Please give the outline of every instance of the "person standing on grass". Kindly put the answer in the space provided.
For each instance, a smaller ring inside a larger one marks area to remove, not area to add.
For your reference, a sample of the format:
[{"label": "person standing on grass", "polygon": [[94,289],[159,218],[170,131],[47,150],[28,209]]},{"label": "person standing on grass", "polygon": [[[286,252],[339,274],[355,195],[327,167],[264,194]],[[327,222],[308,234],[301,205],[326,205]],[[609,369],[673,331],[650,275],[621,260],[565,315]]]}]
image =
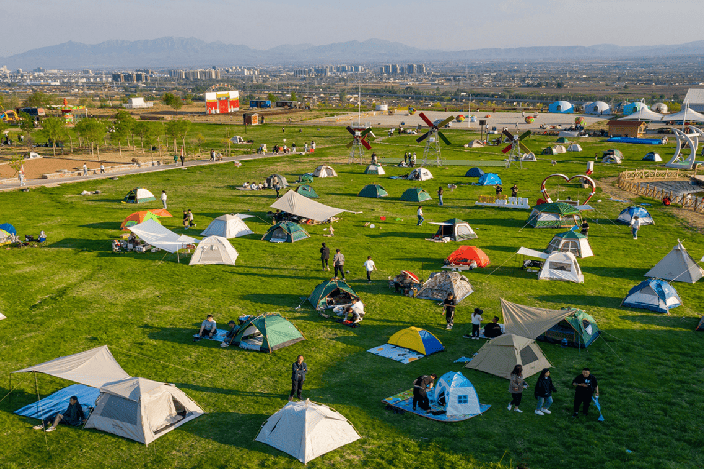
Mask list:
[{"label": "person standing on grass", "polygon": [[330,250],[326,245],[326,243],[322,243],[322,248],[321,246],[320,251],[322,266],[322,270],[325,271],[329,271],[330,270],[329,266],[329,262]]},{"label": "person standing on grass", "polygon": [[633,239],[637,239],[638,233],[639,230],[641,226],[641,222],[639,216],[634,216],[631,221],[630,224],[633,237]]},{"label": "person standing on grass", "polygon": [[516,184],[514,184],[511,188],[511,197],[516,198],[518,197],[518,188]]},{"label": "person standing on grass", "polygon": [[88,172],[87,164],[85,162],[83,165],[83,175],[86,176],[87,176]]},{"label": "person standing on grass", "polygon": [[299,355],[296,360],[292,365],[292,384],[291,391],[289,397],[289,401],[293,400],[294,396],[300,400],[302,399],[301,395],[307,371],[307,365],[304,360],[304,355]]},{"label": "person standing on grass", "polygon": [[452,330],[454,322],[454,317],[456,305],[456,301],[452,293],[449,293],[443,303],[444,311],[447,324],[446,330]]},{"label": "person standing on grass", "polygon": [[429,375],[422,375],[415,379],[413,383],[413,410],[416,410],[417,405],[423,410],[427,412],[431,409],[427,395],[427,391],[432,389],[434,385],[434,381],[437,377],[436,373]]},{"label": "person standing on grass", "polygon": [[418,206],[417,213],[418,223],[417,221],[417,226],[421,226],[423,224],[424,220],[422,206]]},{"label": "person standing on grass", "polygon": [[579,414],[579,409],[582,405],[582,412],[585,417],[588,415],[588,410],[594,395],[598,397],[599,393],[597,378],[591,375],[590,369],[585,367],[580,375],[577,376],[572,382],[572,386],[575,387],[575,392],[573,413],[573,417],[577,418]]},{"label": "person standing on grass", "polygon": [[437,193],[439,200],[439,206],[443,206],[443,197],[444,191],[442,186],[440,186],[437,192]]},{"label": "person standing on grass", "polygon": [[503,188],[501,184],[497,184],[495,187],[496,195],[497,200],[502,194],[503,190]]},{"label": "person standing on grass", "polygon": [[[483,311],[479,308],[475,308],[471,318],[472,328],[471,339],[478,340],[479,338],[481,323],[483,319],[482,317]],[[467,338],[466,334],[464,337]]]},{"label": "person standing on grass", "polygon": [[368,256],[367,259],[364,264],[365,269],[368,282],[371,283],[371,273],[372,271],[376,271],[377,269],[373,260],[371,256]]},{"label": "person standing on grass", "polygon": [[589,225],[587,221],[586,222],[586,218],[581,225],[581,229],[580,233],[586,237],[588,237]]},{"label": "person standing on grass", "polygon": [[162,190],[161,199],[163,206],[164,209],[167,209],[167,195],[165,190]]},{"label": "person standing on grass", "polygon": [[345,258],[340,249],[336,249],[336,253],[333,260],[334,262],[334,266],[335,278],[338,278],[338,270],[344,282],[346,281],[344,269]]},{"label": "person standing on grass", "polygon": [[182,152],[180,158],[180,162],[181,160],[182,168],[185,164],[185,157]]},{"label": "person standing on grass", "polygon": [[512,399],[507,408],[509,411],[513,410],[520,413],[522,412],[519,408],[522,398],[523,389],[527,387],[527,384],[523,378],[522,373],[523,372],[522,365],[518,364],[514,368],[510,375],[509,391],[512,395]]},{"label": "person standing on grass", "polygon": [[552,414],[549,410],[550,405],[553,403],[552,392],[557,392],[550,377],[550,370],[546,368],[541,371],[541,372],[535,386],[534,394],[537,400],[537,404],[535,414],[539,415]]}]

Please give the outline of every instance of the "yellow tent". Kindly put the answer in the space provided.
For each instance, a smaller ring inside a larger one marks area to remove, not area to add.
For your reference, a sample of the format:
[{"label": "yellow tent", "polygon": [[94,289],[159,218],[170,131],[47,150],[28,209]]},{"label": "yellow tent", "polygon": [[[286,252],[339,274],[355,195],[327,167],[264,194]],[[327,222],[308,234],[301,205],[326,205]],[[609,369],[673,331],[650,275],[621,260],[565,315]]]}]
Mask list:
[{"label": "yellow tent", "polygon": [[415,327],[410,327],[401,330],[394,334],[389,338],[388,343],[394,345],[416,351],[422,354],[426,355],[445,350],[440,341],[431,333],[423,329]]}]

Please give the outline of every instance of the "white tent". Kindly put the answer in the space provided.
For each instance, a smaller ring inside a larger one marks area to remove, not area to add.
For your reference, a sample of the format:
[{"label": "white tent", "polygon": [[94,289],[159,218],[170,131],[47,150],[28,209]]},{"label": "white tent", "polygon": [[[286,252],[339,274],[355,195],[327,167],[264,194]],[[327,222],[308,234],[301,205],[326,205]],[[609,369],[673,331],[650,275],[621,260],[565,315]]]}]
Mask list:
[{"label": "white tent", "polygon": [[94,409],[84,428],[93,428],[134,440],[147,445],[172,430],[205,413],[199,406],[175,386],[142,378],[135,377],[109,383],[102,386]]},{"label": "white tent", "polygon": [[621,118],[618,120],[629,120],[660,121],[665,117],[663,115],[653,111],[644,106],[638,110],[627,116]]},{"label": "white tent", "polygon": [[647,277],[652,277],[666,280],[690,283],[695,283],[704,275],[704,271],[689,254],[680,241],[678,239],[678,244],[661,260],[648,272],[644,275]]},{"label": "white tent", "polygon": [[538,160],[533,152],[528,152],[530,153],[524,153],[521,158],[521,161],[525,161],[528,162],[532,161],[534,162]]},{"label": "white tent", "polygon": [[347,210],[327,206],[299,194],[294,191],[290,190],[286,194],[271,205],[271,208],[277,209],[297,216],[323,222]]},{"label": "white tent", "polygon": [[574,255],[569,252],[554,252],[549,254],[522,247],[516,253],[544,259],[544,264],[538,276],[539,279],[569,281],[577,283],[584,283],[584,278],[579,265]]},{"label": "white tent", "polygon": [[361,438],[345,417],[326,406],[312,402],[307,399],[299,402],[290,402],[272,416],[265,422],[256,438],[257,441],[267,444],[292,456],[305,464],[318,457],[342,446],[353,442]]},{"label": "white tent", "polygon": [[566,152],[566,148],[562,145],[555,145],[553,148],[554,152],[557,154],[567,153]]},{"label": "white tent", "polygon": [[582,147],[578,144],[576,143],[572,143],[567,147],[567,151],[570,152],[580,152],[582,151]]},{"label": "white tent", "polygon": [[584,114],[594,114],[598,115],[607,114],[611,114],[610,107],[608,104],[602,101],[596,101],[589,103],[585,104],[584,109]]},{"label": "white tent", "polygon": [[27,372],[38,372],[93,387],[98,388],[109,382],[126,379],[130,377],[118,364],[110,352],[107,346],[103,346],[68,356],[63,356],[47,362],[19,370],[14,373]]},{"label": "white tent", "polygon": [[556,251],[565,252],[569,252],[580,258],[592,257],[594,255],[587,237],[576,231],[570,231],[563,233],[559,233],[554,236],[545,250],[545,252],[549,254]]},{"label": "white tent", "polygon": [[700,122],[704,122],[704,115],[686,107],[679,112],[674,114],[669,114],[662,117],[662,121],[677,121]]},{"label": "white tent", "polygon": [[316,168],[314,172],[314,176],[317,177],[337,177],[337,174],[333,168],[329,166],[325,165],[321,165]]},{"label": "white tent", "polygon": [[130,231],[149,244],[165,251],[172,253],[184,248],[189,244],[197,244],[198,240],[194,238],[183,235],[179,235],[169,230],[153,219],[150,219],[140,224],[127,227]]},{"label": "white tent", "polygon": [[476,139],[469,143],[464,145],[465,148],[483,148],[484,146],[484,144],[480,141]]},{"label": "white tent", "polygon": [[192,256],[189,265],[210,265],[214,264],[235,265],[235,261],[238,257],[238,253],[226,238],[218,236],[210,236],[205,238],[199,243]]},{"label": "white tent", "polygon": [[434,401],[444,407],[447,417],[462,415],[476,415],[481,413],[481,408],[476,390],[470,381],[460,372],[447,372],[439,378],[437,383],[434,387]]},{"label": "white tent", "polygon": [[225,238],[234,238],[248,235],[253,233],[238,215],[225,214],[213,220],[205,230],[200,234],[203,236],[219,236]]},{"label": "white tent", "polygon": [[366,168],[364,172],[366,174],[373,174],[384,175],[385,171],[381,165],[377,165],[371,164],[366,167]]},{"label": "white tent", "polygon": [[6,319],[6,315],[5,317],[1,312],[0,315],[0,320],[2,320]]},{"label": "white tent", "polygon": [[425,168],[420,167],[414,169],[407,177],[408,180],[412,180],[423,181],[428,180],[433,178],[433,177],[429,170]]}]

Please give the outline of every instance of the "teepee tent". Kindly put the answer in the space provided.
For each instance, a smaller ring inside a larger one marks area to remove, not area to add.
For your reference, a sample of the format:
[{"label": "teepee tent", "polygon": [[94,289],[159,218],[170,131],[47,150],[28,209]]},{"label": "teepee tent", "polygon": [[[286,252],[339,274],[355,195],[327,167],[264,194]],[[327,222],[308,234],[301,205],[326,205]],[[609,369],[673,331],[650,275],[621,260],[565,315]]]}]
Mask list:
[{"label": "teepee tent", "polygon": [[252,317],[240,326],[237,333],[232,340],[232,345],[236,345],[244,349],[270,353],[273,351],[292,345],[305,339],[300,331],[290,322],[277,313],[267,313],[256,317]]},{"label": "teepee tent", "polygon": [[134,377],[108,383],[100,387],[100,394],[84,428],[93,428],[137,441],[146,445],[187,422],[204,414],[203,410],[183,392],[175,386],[138,377]]},{"label": "teepee tent", "polygon": [[366,167],[366,168],[364,172],[366,174],[371,174],[384,175],[385,171],[381,165],[377,165],[371,164]]},{"label": "teepee tent", "polygon": [[388,195],[387,191],[379,184],[369,184],[360,191],[358,195],[360,197],[372,198],[376,198],[387,197]]},{"label": "teepee tent", "polygon": [[466,364],[466,368],[474,369],[508,379],[515,365],[520,364],[523,368],[523,377],[526,378],[539,372],[543,369],[551,366],[539,347],[534,340],[508,333],[492,339],[480,348],[476,356]]},{"label": "teepee tent", "polygon": [[426,281],[416,295],[417,298],[435,300],[441,301],[446,299],[448,294],[452,293],[457,304],[472,293],[473,289],[468,279],[463,275],[457,272],[439,272],[437,273],[432,273],[428,280]]},{"label": "teepee tent", "polygon": [[429,170],[425,168],[419,167],[421,168],[415,168],[407,177],[408,180],[426,181],[433,178],[433,177]]},{"label": "teepee tent", "polygon": [[447,372],[439,378],[437,383],[434,387],[434,400],[439,406],[443,407],[447,417],[463,415],[476,415],[482,413],[482,408],[475,388],[469,380],[460,372]]},{"label": "teepee tent", "polygon": [[345,281],[341,280],[331,279],[316,286],[307,299],[316,309],[320,310],[325,309],[328,305],[332,306],[337,305],[346,305],[351,303],[353,298],[359,299],[359,297],[349,285]]},{"label": "teepee tent", "polygon": [[617,219],[617,221],[628,224],[630,224],[634,216],[638,216],[641,225],[645,225],[654,224],[652,217],[647,210],[641,207],[635,206],[631,206],[621,211]]},{"label": "teepee tent", "polygon": [[190,260],[189,265],[210,265],[214,264],[231,265],[235,265],[238,253],[226,238],[212,235],[205,238],[199,242]]},{"label": "teepee tent", "polygon": [[526,306],[509,302],[501,298],[501,308],[505,326],[506,333],[512,334],[531,339],[535,339],[549,329],[569,315],[571,311],[566,309],[556,310]]},{"label": "teepee tent", "polygon": [[305,184],[306,185],[301,185],[296,188],[295,192],[305,197],[310,198],[317,198],[319,197],[315,190],[314,190],[312,186]]},{"label": "teepee tent", "polygon": [[689,254],[680,241],[678,239],[678,244],[660,261],[649,271],[644,276],[673,281],[678,281],[688,283],[695,283],[704,275],[704,271]]},{"label": "teepee tent", "polygon": [[449,265],[470,265],[474,262],[477,267],[487,267],[490,263],[489,257],[479,248],[475,246],[462,246],[448,256],[445,263]]},{"label": "teepee tent", "polygon": [[320,165],[315,169],[314,173],[313,173],[315,177],[337,177],[337,174],[334,169],[330,166],[324,165]]},{"label": "teepee tent", "polygon": [[573,226],[581,224],[581,217],[579,209],[571,205],[561,202],[555,203],[546,203],[535,206],[528,219],[527,224],[536,228],[569,228]]},{"label": "teepee tent", "polygon": [[623,301],[621,305],[625,307],[645,309],[661,313],[666,313],[671,309],[682,305],[682,302],[674,287],[665,281],[660,279],[646,279],[631,289]]},{"label": "teepee tent", "polygon": [[405,190],[400,199],[400,200],[414,202],[423,202],[429,200],[431,200],[431,196],[424,189],[418,188],[412,188]]},{"label": "teepee tent", "polygon": [[476,234],[468,223],[459,219],[454,218],[441,223],[429,222],[434,225],[439,225],[439,228],[433,237],[438,239],[449,238],[453,241],[460,241],[477,238]]},{"label": "teepee tent", "polygon": [[305,464],[320,456],[361,438],[344,416],[324,405],[315,403],[307,399],[305,401],[289,402],[280,410],[274,414],[265,422],[255,440],[267,444],[288,454]]},{"label": "teepee tent", "polygon": [[427,330],[411,326],[411,327],[398,331],[389,338],[388,343],[400,347],[416,351],[426,356],[438,352],[446,350],[441,342],[431,333]]},{"label": "teepee tent", "polygon": [[149,190],[142,188],[138,187],[133,189],[124,197],[123,201],[127,203],[143,203],[156,200],[153,194]]},{"label": "teepee tent", "polygon": [[569,231],[556,234],[550,242],[545,252],[549,254],[555,252],[567,252],[571,253],[576,257],[583,258],[590,257],[594,255],[592,251],[587,237],[576,231]]},{"label": "teepee tent", "polygon": [[287,221],[283,221],[271,226],[261,239],[263,240],[278,243],[282,243],[287,242],[292,243],[301,240],[309,238],[310,236],[301,226],[293,222]]},{"label": "teepee tent", "polygon": [[219,217],[215,218],[201,234],[203,236],[217,236],[225,238],[234,238],[248,235],[253,233],[245,223],[238,215],[226,214]]}]

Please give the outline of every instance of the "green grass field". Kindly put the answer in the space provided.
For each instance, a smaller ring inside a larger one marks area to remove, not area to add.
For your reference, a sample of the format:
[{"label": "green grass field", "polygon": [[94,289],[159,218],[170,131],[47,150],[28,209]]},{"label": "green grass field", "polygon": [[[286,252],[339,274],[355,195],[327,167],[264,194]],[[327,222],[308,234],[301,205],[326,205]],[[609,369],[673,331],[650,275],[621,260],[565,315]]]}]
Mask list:
[{"label": "green grass field", "polygon": [[[455,329],[447,332],[437,303],[395,295],[386,280],[405,268],[427,278],[458,245],[426,242],[435,229],[432,225],[415,226],[416,205],[399,201],[400,193],[418,183],[387,178],[408,171],[387,165],[387,176],[363,175],[364,166],[348,165],[345,129],[305,127],[302,133],[289,129],[298,144],[315,139],[320,149],[314,154],[244,162],[241,168],[223,164],[18,192],[0,192],[1,222],[12,222],[23,236],[45,230],[49,238],[46,248],[1,249],[0,309],[8,318],[0,323],[0,398],[8,393],[10,371],[106,344],[128,374],[176,384],[208,413],[146,446],[105,433],[62,427],[46,436],[30,428],[36,422],[11,413],[37,399],[33,375],[13,375],[14,391],[0,402],[0,468],[93,468],[98,467],[173,468],[294,468],[301,464],[282,452],[253,441],[264,421],[285,404],[290,386],[290,363],[303,353],[310,369],[303,397],[329,405],[347,417],[363,438],[310,462],[310,468],[513,467],[520,463],[532,468],[582,467],[687,468],[704,467],[701,396],[703,336],[695,331],[704,299],[700,284],[673,283],[685,303],[669,316],[618,306],[630,288],[644,279],[643,274],[682,240],[695,260],[704,254],[701,235],[658,203],[649,208],[657,225],[644,227],[636,242],[627,227],[613,222],[624,206],[600,190],[591,202],[598,210],[585,213],[591,225],[590,240],[595,256],[581,261],[585,284],[542,281],[519,267],[518,247],[544,249],[556,231],[524,227],[529,212],[473,207],[479,194],[493,194],[493,187],[461,186],[445,193],[445,207],[437,207],[436,188],[452,183],[470,183],[463,166],[429,167],[436,179],[420,183],[434,198],[424,204],[426,222],[456,217],[469,221],[480,238],[466,243],[481,247],[490,257],[492,266],[466,274],[476,291],[458,306]],[[463,368],[453,360],[474,354],[484,342],[464,339],[474,307],[483,307],[485,319],[500,313],[499,298],[522,304],[551,308],[574,305],[594,316],[605,334],[584,351],[540,342],[541,349],[553,365],[552,376],[557,387],[552,416],[535,416],[532,384],[524,395],[523,414],[507,413],[508,380]],[[257,217],[246,220],[256,234],[231,241],[240,254],[236,266],[187,266],[187,259],[161,253],[112,254],[110,246],[124,217],[136,210],[161,206],[159,202],[137,207],[118,203],[135,186],[169,192],[169,208],[176,217],[161,219],[164,225],[180,233],[180,210],[192,208],[200,230],[221,213],[249,212]],[[314,180],[322,203],[363,213],[342,215],[333,239],[322,237],[324,225],[310,226],[311,239],[281,246],[259,240],[269,225],[264,215],[274,200],[273,191],[244,192],[234,187],[277,172],[292,180],[323,162],[332,163],[340,177]],[[439,423],[410,414],[398,415],[384,409],[381,399],[410,388],[415,377],[432,372],[439,374],[461,370],[477,388],[481,402],[493,405],[485,414],[459,423]],[[228,348],[210,340],[193,343],[190,337],[206,314],[213,313],[221,326],[239,315],[278,311],[301,329],[307,340],[268,355]],[[346,254],[349,282],[366,304],[367,314],[362,326],[353,330],[321,317],[308,305],[295,309],[316,285],[331,275],[320,271],[318,248],[323,240]],[[492,168],[503,178],[505,193],[513,183],[534,204],[543,178],[552,173],[583,174],[588,160],[612,144],[586,139],[583,152],[550,156],[520,168]],[[411,325],[427,328],[444,343],[446,351],[406,365],[365,352],[385,342],[392,333]],[[605,423],[597,423],[594,410],[588,419],[571,420],[572,380],[587,365],[599,379]],[[647,167],[639,158],[653,149],[668,159],[674,147],[620,146],[627,159],[621,167],[596,164],[596,180],[616,176],[620,170]],[[443,158],[501,161],[498,147],[465,152],[461,145],[475,136],[452,129],[446,134],[455,144],[443,149]],[[405,150],[423,152],[412,136],[395,136],[373,144],[379,157],[401,157]],[[281,127],[263,127],[247,131],[257,143],[281,143]],[[391,196],[380,200],[355,197],[364,184],[380,182]],[[38,374],[39,391],[43,397],[71,383]],[[371,285],[365,281],[362,263],[371,254],[379,267]],[[559,195],[584,200],[587,190],[563,183]],[[202,127],[214,147],[221,138],[222,127]],[[536,153],[554,139],[534,137],[528,144]],[[80,197],[83,190],[101,190],[101,195]],[[556,181],[550,193],[557,198]]]}]

